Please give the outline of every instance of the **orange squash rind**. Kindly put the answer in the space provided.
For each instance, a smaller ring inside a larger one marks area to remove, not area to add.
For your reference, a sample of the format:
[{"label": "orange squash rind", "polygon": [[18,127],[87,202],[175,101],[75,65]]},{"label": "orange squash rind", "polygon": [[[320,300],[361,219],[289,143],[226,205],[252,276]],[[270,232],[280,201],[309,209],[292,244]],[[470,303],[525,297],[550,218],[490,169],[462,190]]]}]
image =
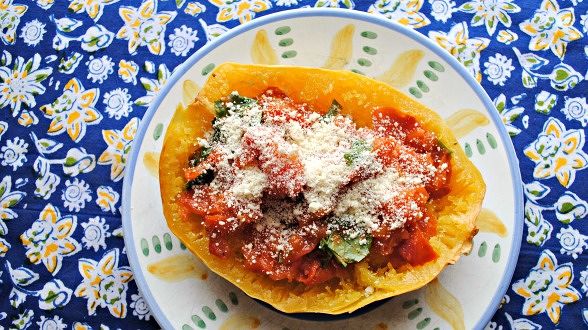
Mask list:
[{"label": "orange squash rind", "polygon": [[[465,253],[471,250],[473,236],[477,233],[475,220],[480,210],[485,191],[485,184],[479,172],[466,156],[449,128],[438,114],[388,85],[352,72],[300,67],[249,65],[226,63],[219,66],[213,71],[194,102],[186,108],[180,106],[168,126],[160,159],[159,176],[164,213],[170,230],[213,271],[237,286],[250,296],[261,300],[284,312],[309,312],[339,314],[354,311],[373,302],[418,289],[434,279],[446,265],[454,263]],[[330,283],[311,286],[283,281],[274,281],[265,276],[248,270],[236,259],[221,259],[208,253],[208,237],[197,216],[184,216],[179,205],[175,203],[175,198],[185,187],[182,171],[195,149],[196,138],[201,137],[212,128],[213,102],[234,91],[248,97],[255,97],[270,87],[277,87],[296,102],[306,103],[318,111],[326,111],[334,98],[342,105],[342,113],[351,116],[359,126],[371,126],[371,110],[378,107],[391,107],[416,118],[424,128],[435,133],[438,138],[451,152],[452,173],[449,194],[432,203],[438,218],[437,234],[430,239],[430,243],[439,256],[436,260],[417,267],[407,265],[395,270],[391,265],[377,270],[371,269],[365,261],[350,265],[352,274],[351,278],[334,285]]]}]

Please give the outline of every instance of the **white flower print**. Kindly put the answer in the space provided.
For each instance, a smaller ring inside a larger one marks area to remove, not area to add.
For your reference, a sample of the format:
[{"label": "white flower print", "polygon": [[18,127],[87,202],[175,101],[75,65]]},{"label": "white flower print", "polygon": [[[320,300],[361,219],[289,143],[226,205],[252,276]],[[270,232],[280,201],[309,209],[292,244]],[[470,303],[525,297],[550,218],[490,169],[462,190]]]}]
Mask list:
[{"label": "white flower print", "polygon": [[97,307],[107,308],[114,317],[123,318],[127,315],[127,306],[126,295],[128,287],[128,282],[134,277],[129,266],[119,266],[119,262],[120,250],[115,248],[109,251],[98,261],[84,258],[79,259],[78,264],[79,271],[83,278],[82,282],[78,286],[75,291],[75,296],[87,299],[87,310],[89,315],[95,315]]},{"label": "white flower print", "polygon": [[581,24],[583,28],[582,30],[584,33],[588,33],[588,11],[587,9],[586,14],[582,15],[581,14],[580,24]]},{"label": "white flower print", "polygon": [[141,320],[145,319],[144,320],[148,321],[151,317],[151,313],[147,304],[144,298],[139,294],[134,294],[130,296],[132,301],[130,305],[130,306],[133,310],[133,315],[138,317]]},{"label": "white flower print", "polygon": [[16,137],[12,140],[7,140],[5,145],[0,149],[0,153],[1,165],[6,166],[11,166],[14,172],[25,163],[27,159],[26,155],[29,145],[22,138]]},{"label": "white flower print", "polygon": [[587,293],[588,291],[588,267],[587,265],[586,270],[581,271],[580,276],[580,281],[582,285],[581,290],[585,293]]},{"label": "white flower print", "polygon": [[41,58],[40,54],[35,54],[32,58],[25,62],[24,58],[19,56],[12,65],[8,60],[4,66],[0,67],[0,108],[9,107],[12,111],[12,116],[15,117],[19,114],[22,106],[24,105],[32,108],[36,106],[35,96],[45,92],[45,87],[41,84],[53,71],[51,67],[40,68]]},{"label": "white flower print", "polygon": [[28,9],[28,6],[20,4],[13,4],[13,0],[0,0],[0,39],[4,44],[9,45],[15,43],[16,35],[16,31],[22,17]]},{"label": "white flower print", "polygon": [[40,22],[40,21],[36,19],[26,23],[21,30],[20,36],[26,44],[33,47],[40,43],[43,39],[44,34],[47,32],[45,28],[45,24]]},{"label": "white flower print", "polygon": [[481,82],[482,76],[480,69],[480,62],[481,52],[487,47],[490,42],[490,40],[486,38],[472,37],[469,36],[468,25],[465,21],[452,26],[449,32],[433,31],[429,31],[428,35],[430,39],[450,53],[454,57],[475,77],[478,82]]},{"label": "white flower print", "polygon": [[542,326],[531,321],[525,318],[523,318],[513,319],[508,313],[504,313],[504,314],[508,321],[510,325],[510,329],[515,330],[541,330]]},{"label": "white flower print", "polygon": [[111,233],[108,231],[110,226],[106,223],[105,219],[97,216],[93,218],[89,218],[88,222],[82,223],[81,225],[84,230],[84,237],[82,238],[82,242],[87,249],[93,249],[97,252],[100,248],[105,249],[106,245],[105,239],[111,236]]},{"label": "white flower print", "polygon": [[497,26],[501,23],[507,28],[511,26],[512,22],[509,14],[521,12],[521,8],[512,1],[514,0],[472,0],[460,6],[458,10],[468,13],[473,13],[474,15],[471,22],[471,26],[478,26],[485,25],[487,31],[489,35],[493,35],[495,33]]},{"label": "white flower print", "polygon": [[583,253],[584,249],[588,248],[588,244],[586,241],[587,237],[583,235],[577,230],[569,226],[566,228],[561,228],[560,232],[555,236],[559,239],[561,247],[560,252],[562,254],[571,255],[574,259],[578,259],[578,255]]},{"label": "white flower print", "polygon": [[368,9],[368,13],[369,13],[381,16],[405,26],[409,26],[416,29],[430,24],[430,20],[422,13],[420,11],[422,7],[424,0],[409,1],[393,0],[376,0]]},{"label": "white flower print", "polygon": [[160,64],[158,68],[157,77],[154,79],[150,79],[146,77],[140,77],[141,84],[142,84],[146,91],[146,95],[135,100],[135,104],[141,106],[149,106],[155,97],[163,87],[165,83],[171,74],[169,70],[165,64]]},{"label": "white flower print", "polygon": [[99,57],[90,56],[86,64],[88,68],[88,72],[87,79],[89,79],[93,82],[103,83],[103,81],[107,79],[109,75],[114,72],[114,64],[111,59],[111,58],[106,55]]},{"label": "white flower print", "polygon": [[35,323],[39,326],[39,330],[62,330],[67,328],[67,325],[63,323],[63,321],[59,316],[55,315],[52,319],[50,318],[46,318],[45,316],[41,316],[40,321],[39,321]]},{"label": "white flower print", "polygon": [[283,6],[288,7],[299,4],[297,0],[278,0],[274,3],[278,6]]},{"label": "white flower print", "polygon": [[185,25],[183,25],[179,28],[175,28],[174,33],[170,34],[168,44],[171,48],[171,50],[175,55],[180,56],[186,56],[190,50],[194,47],[194,43],[198,40],[197,34],[197,30],[193,30]]},{"label": "white flower print", "polygon": [[135,54],[139,46],[146,46],[151,53],[155,55],[162,55],[165,51],[165,44],[164,40],[166,25],[176,17],[177,12],[173,11],[157,11],[158,1],[152,0],[146,0],[141,3],[139,8],[124,6],[119,7],[119,14],[125,25],[121,27],[117,33],[117,38],[125,40],[128,40],[128,53]]},{"label": "white flower print", "polygon": [[524,107],[516,107],[516,106],[508,108],[506,106],[506,98],[504,94],[500,94],[498,97],[493,100],[494,105],[498,111],[504,125],[506,129],[510,136],[516,136],[522,131],[512,123],[519,118],[524,111]]},{"label": "white flower print", "polygon": [[567,120],[575,120],[579,121],[585,128],[588,124],[588,105],[586,101],[586,97],[579,97],[571,98],[565,97],[565,103],[564,108],[560,110],[565,115]]},{"label": "white flower print", "polygon": [[62,195],[61,197],[64,202],[64,207],[68,208],[69,212],[73,211],[78,212],[85,207],[85,202],[90,202],[92,198],[91,198],[89,186],[84,180],[79,180],[76,178],[72,181],[67,180],[65,184],[66,188],[62,191]]},{"label": "white flower print", "polygon": [[488,61],[483,64],[485,68],[484,73],[489,81],[491,81],[494,85],[498,85],[503,86],[507,79],[511,77],[511,73],[514,69],[514,66],[512,66],[512,59],[509,58],[497,52],[494,56],[489,57]]},{"label": "white flower print", "polygon": [[105,110],[109,117],[118,120],[123,117],[128,117],[129,113],[131,113],[133,109],[132,108],[133,102],[131,102],[131,96],[128,92],[128,89],[118,88],[109,92],[105,93],[103,102],[106,106]]},{"label": "white flower print", "polygon": [[440,21],[444,23],[450,18],[455,10],[455,2],[451,0],[429,0],[431,7],[431,14],[435,20]]}]

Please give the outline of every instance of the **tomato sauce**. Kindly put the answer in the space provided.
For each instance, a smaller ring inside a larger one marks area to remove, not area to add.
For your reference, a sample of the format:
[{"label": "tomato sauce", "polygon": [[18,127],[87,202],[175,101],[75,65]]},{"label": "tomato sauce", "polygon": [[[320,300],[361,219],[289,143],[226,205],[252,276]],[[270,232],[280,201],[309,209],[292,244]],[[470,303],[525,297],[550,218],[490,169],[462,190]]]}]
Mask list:
[{"label": "tomato sauce", "polygon": [[[198,150],[196,154],[201,158],[205,151],[208,157],[191,162],[184,171],[187,188],[177,199],[187,213],[200,216],[208,236],[210,253],[220,258],[240,258],[249,270],[267,275],[273,280],[295,281],[309,285],[326,282],[334,278],[349,276],[349,270],[320,246],[329,234],[327,220],[332,214],[332,209],[313,212],[298,212],[292,221],[287,221],[286,226],[289,234],[286,238],[273,228],[259,228],[259,221],[266,215],[269,203],[276,201],[294,209],[303,202],[303,194],[308,184],[303,163],[296,155],[283,150],[279,143],[261,143],[253,134],[245,132],[241,140],[240,155],[230,160],[218,150]],[[437,255],[428,240],[436,234],[437,220],[428,207],[431,201],[448,194],[451,174],[450,153],[433,134],[424,129],[413,117],[399,114],[395,109],[382,108],[373,111],[373,130],[378,133],[371,146],[371,153],[383,169],[392,168],[399,172],[427,176],[427,181],[404,190],[394,199],[378,206],[382,218],[399,216],[399,210],[404,210],[401,215],[406,221],[402,227],[387,226],[385,222],[371,232],[372,239],[367,260],[400,260],[404,263],[417,266],[436,259]],[[244,205],[227,193],[211,188],[215,180],[222,180],[216,172],[223,162],[233,167],[235,172],[249,167],[260,171],[266,185],[260,197],[250,197]],[[271,97],[273,101],[265,104],[261,120],[262,124],[299,121],[301,128],[309,125],[304,120],[312,110],[293,102],[277,89],[273,88],[256,99],[260,103],[262,96]],[[343,192],[364,178],[359,170],[351,173],[340,188]],[[434,175],[416,173],[422,168],[435,168]],[[414,167],[415,161],[424,166]]]}]

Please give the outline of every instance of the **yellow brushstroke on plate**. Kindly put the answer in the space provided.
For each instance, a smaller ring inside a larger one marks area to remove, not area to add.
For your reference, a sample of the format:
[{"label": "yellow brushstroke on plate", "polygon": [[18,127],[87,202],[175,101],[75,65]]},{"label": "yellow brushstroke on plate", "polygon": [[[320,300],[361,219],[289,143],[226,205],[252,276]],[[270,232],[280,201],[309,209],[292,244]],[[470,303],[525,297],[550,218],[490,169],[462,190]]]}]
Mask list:
[{"label": "yellow brushstroke on plate", "polygon": [[190,254],[177,254],[149,264],[147,267],[149,273],[162,280],[170,282],[175,282],[190,278],[207,279],[208,275],[206,271],[201,269],[196,263],[194,256]]},{"label": "yellow brushstroke on plate", "polygon": [[339,70],[344,68],[351,60],[353,48],[353,35],[355,30],[355,26],[351,24],[344,26],[339,32],[338,30],[331,43],[331,47],[330,54],[322,68],[335,70]]},{"label": "yellow brushstroke on plate", "polygon": [[199,90],[200,90],[200,86],[195,82],[192,80],[188,79],[183,82],[182,89],[182,102],[184,106],[187,106],[194,102],[195,99]]},{"label": "yellow brushstroke on plate", "polygon": [[490,122],[486,115],[476,110],[472,109],[462,109],[453,114],[445,120],[446,122],[451,129],[455,135],[457,139],[459,139],[465,136],[477,128],[483,126],[488,125]]},{"label": "yellow brushstroke on plate", "polygon": [[143,157],[143,161],[144,165],[150,174],[157,178],[158,178],[159,162],[160,152],[146,152]]},{"label": "yellow brushstroke on plate", "polygon": [[449,323],[450,326],[455,330],[465,330],[464,315],[462,307],[459,301],[440,283],[438,279],[435,279],[425,287],[425,301],[432,310],[442,318]]},{"label": "yellow brushstroke on plate", "polygon": [[258,64],[274,65],[278,64],[278,57],[275,52],[270,43],[268,36],[267,31],[262,29],[257,32],[254,39],[251,49],[251,56],[253,63]]},{"label": "yellow brushstroke on plate", "polygon": [[222,324],[219,329],[222,330],[242,330],[257,329],[261,325],[261,321],[257,318],[252,316],[239,313],[235,313],[226,320]]},{"label": "yellow brushstroke on plate", "polygon": [[388,70],[381,75],[374,78],[396,88],[401,88],[407,86],[412,80],[418,65],[424,56],[424,51],[416,49],[409,50],[402,53],[397,57]]},{"label": "yellow brushstroke on plate", "polygon": [[476,220],[476,225],[480,232],[494,233],[502,237],[506,237],[508,232],[507,228],[501,220],[494,212],[488,209],[483,208],[480,212]]}]

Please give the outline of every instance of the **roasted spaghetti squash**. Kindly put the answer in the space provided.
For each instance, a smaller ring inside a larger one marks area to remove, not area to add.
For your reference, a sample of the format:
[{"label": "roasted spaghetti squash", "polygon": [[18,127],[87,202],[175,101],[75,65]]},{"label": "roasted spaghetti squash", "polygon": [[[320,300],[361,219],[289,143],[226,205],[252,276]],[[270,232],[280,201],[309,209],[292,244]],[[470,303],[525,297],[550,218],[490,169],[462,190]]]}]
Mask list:
[{"label": "roasted spaghetti squash", "polygon": [[312,312],[334,314],[351,312],[372,302],[420,288],[435,278],[445,266],[454,262],[471,249],[472,238],[476,233],[475,223],[485,192],[485,185],[479,172],[467,158],[453,135],[439,115],[387,85],[354,73],[313,68],[251,65],[225,63],[215,69],[191,105],[178,108],[167,129],[160,159],[159,176],[164,213],[171,231],[213,271],[237,286],[250,296],[261,300],[284,312]]}]

